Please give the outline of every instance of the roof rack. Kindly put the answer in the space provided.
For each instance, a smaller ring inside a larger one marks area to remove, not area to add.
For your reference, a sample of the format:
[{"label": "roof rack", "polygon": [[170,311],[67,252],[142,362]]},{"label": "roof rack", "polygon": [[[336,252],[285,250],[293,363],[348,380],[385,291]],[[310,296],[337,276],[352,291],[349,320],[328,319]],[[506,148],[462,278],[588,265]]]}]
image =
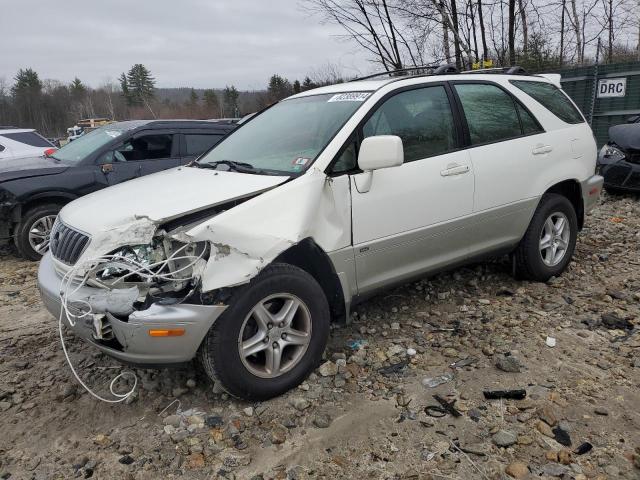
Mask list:
[{"label": "roof rack", "polygon": [[462,71],[461,73],[467,74],[471,73],[472,74],[476,73],[481,74],[493,73],[497,74],[520,75],[528,75],[528,73],[523,67],[515,65],[510,67],[499,67],[480,69]]},{"label": "roof rack", "polygon": [[[446,64],[444,65],[426,65],[410,67],[388,71],[380,72],[366,76],[357,78],[353,81],[366,80],[382,76],[405,76],[403,75],[412,76],[437,75],[459,73],[455,65],[456,64]],[[417,72],[412,75],[409,72]]]}]

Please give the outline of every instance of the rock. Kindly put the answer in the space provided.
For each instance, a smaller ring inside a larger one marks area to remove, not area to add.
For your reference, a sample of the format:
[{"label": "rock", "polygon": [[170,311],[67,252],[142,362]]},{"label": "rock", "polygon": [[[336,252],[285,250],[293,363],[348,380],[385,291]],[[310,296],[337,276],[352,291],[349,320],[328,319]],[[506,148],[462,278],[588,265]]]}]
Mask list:
[{"label": "rock", "polygon": [[333,376],[337,375],[338,371],[338,367],[335,363],[331,361],[328,361],[324,363],[318,368],[318,373],[323,377]]},{"label": "rock", "polygon": [[604,416],[608,416],[609,414],[609,412],[606,408],[602,407],[597,407],[594,409],[594,413],[595,413],[598,415]]},{"label": "rock", "polygon": [[574,462],[573,461],[572,454],[570,451],[564,449],[558,452],[558,462],[564,465],[569,465]]},{"label": "rock", "polygon": [[188,425],[203,426],[204,426],[205,422],[205,418],[199,415],[191,415],[186,419]]},{"label": "rock", "polygon": [[172,390],[172,395],[175,397],[179,397],[188,392],[188,390],[187,388],[177,387]]},{"label": "rock", "polygon": [[566,427],[562,425],[559,425],[553,429],[552,428],[553,437],[556,441],[562,445],[567,446],[571,446],[572,442],[571,441],[570,433]]},{"label": "rock", "polygon": [[180,427],[181,421],[181,417],[178,415],[170,415],[166,417],[165,417],[163,421],[163,425],[168,425],[176,428]]},{"label": "rock", "polygon": [[294,397],[294,398],[290,400],[290,404],[297,410],[299,411],[303,411],[310,407],[310,402],[306,399],[302,397]]},{"label": "rock", "polygon": [[324,413],[320,413],[316,415],[315,415],[312,421],[314,425],[318,428],[327,428],[331,425],[332,421],[331,417],[328,414]]},{"label": "rock", "polygon": [[253,416],[254,412],[253,406],[252,408],[251,406],[243,409],[243,412],[245,415],[250,417]]},{"label": "rock", "polygon": [[556,463],[549,463],[541,467],[542,473],[549,476],[554,477],[561,477],[569,471],[569,467]]},{"label": "rock", "polygon": [[525,435],[520,435],[517,437],[517,441],[518,445],[530,445],[533,443],[533,439],[531,436]]},{"label": "rock", "polygon": [[224,423],[223,419],[219,416],[210,415],[206,417],[205,418],[205,424],[209,427],[219,427],[223,425]]},{"label": "rock", "polygon": [[251,458],[249,455],[245,455],[241,454],[232,453],[224,456],[223,461],[224,466],[231,468],[236,468],[242,466],[248,466],[251,462]]},{"label": "rock", "polygon": [[545,405],[538,410],[538,417],[550,426],[552,427],[556,425],[558,421],[552,408],[550,405]]},{"label": "rock", "polygon": [[515,373],[519,373],[522,369],[522,364],[516,357],[508,355],[510,356],[500,356],[496,361],[495,366],[500,370],[506,372]]},{"label": "rock", "polygon": [[103,446],[107,446],[111,443],[111,439],[107,436],[103,434],[99,434],[94,437],[93,441],[96,445]]},{"label": "rock", "polygon": [[118,461],[119,463],[125,465],[131,465],[134,461],[133,457],[132,457],[129,455],[125,455],[118,459]]},{"label": "rock", "polygon": [[505,472],[507,474],[511,477],[517,479],[525,478],[529,473],[528,465],[524,463],[520,462],[514,462],[506,467]]},{"label": "rock", "polygon": [[193,379],[188,379],[186,383],[186,385],[187,387],[192,389],[196,387],[197,384],[195,380]]},{"label": "rock", "polygon": [[540,420],[536,424],[536,429],[542,434],[548,437],[553,438],[554,436],[553,432],[550,426],[546,423]]},{"label": "rock", "polygon": [[188,469],[199,469],[205,467],[205,458],[203,454],[198,452],[194,452],[187,456],[185,466]]},{"label": "rock", "polygon": [[494,444],[500,447],[507,447],[512,445],[517,442],[517,436],[512,432],[505,430],[500,430],[493,435],[492,439]]},{"label": "rock", "polygon": [[281,425],[277,425],[271,430],[270,439],[273,444],[283,444],[286,440],[288,431],[287,428]]}]

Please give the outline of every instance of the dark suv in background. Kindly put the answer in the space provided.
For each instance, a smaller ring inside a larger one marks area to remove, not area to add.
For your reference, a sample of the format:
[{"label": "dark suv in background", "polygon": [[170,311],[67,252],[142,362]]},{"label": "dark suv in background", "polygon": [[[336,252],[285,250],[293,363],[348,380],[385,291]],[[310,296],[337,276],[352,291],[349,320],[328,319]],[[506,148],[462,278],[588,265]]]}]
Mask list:
[{"label": "dark suv in background", "polygon": [[79,138],[47,157],[22,158],[18,161],[9,161],[0,163],[0,245],[13,238],[19,253],[25,258],[37,260],[48,250],[50,232],[59,210],[67,203],[79,197],[103,188],[135,178],[189,163],[216,144],[229,132],[235,128],[235,123],[226,121],[168,120],[142,120],[120,122],[107,125]]}]

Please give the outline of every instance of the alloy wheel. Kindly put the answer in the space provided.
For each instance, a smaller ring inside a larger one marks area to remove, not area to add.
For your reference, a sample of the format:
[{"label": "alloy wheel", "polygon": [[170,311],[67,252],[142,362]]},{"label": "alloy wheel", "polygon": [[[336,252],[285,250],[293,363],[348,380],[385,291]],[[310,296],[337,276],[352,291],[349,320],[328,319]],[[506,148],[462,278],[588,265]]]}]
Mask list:
[{"label": "alloy wheel", "polygon": [[238,338],[238,350],[244,366],[253,374],[262,378],[275,378],[293,369],[303,357],[310,343],[312,326],[311,315],[308,308],[302,300],[292,294],[280,293],[266,297],[255,305],[244,320]]},{"label": "alloy wheel", "polygon": [[56,215],[47,215],[37,219],[30,227],[28,237],[31,248],[39,254],[43,254],[49,249],[50,238],[51,232],[56,219]]},{"label": "alloy wheel", "polygon": [[553,212],[546,220],[543,226],[539,243],[539,248],[542,259],[545,265],[552,267],[558,265],[564,258],[569,247],[571,232],[571,228],[567,216],[561,212]]}]

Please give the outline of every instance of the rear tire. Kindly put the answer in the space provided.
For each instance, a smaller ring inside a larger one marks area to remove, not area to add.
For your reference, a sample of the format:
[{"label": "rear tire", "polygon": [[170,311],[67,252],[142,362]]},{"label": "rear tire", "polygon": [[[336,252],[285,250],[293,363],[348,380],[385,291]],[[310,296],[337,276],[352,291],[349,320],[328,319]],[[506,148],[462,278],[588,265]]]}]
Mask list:
[{"label": "rear tire", "polygon": [[547,281],[552,277],[560,275],[566,268],[570,262],[575,249],[578,229],[577,215],[571,202],[565,197],[558,194],[550,193],[543,196],[535,212],[528,228],[515,253],[516,265],[516,273],[519,278],[543,282]]},{"label": "rear tire", "polygon": [[14,242],[19,253],[24,258],[35,261],[39,261],[48,250],[49,240],[49,235],[54,221],[62,207],[61,205],[53,203],[47,203],[35,207],[26,211],[21,220],[16,226],[14,238]]},{"label": "rear tire", "polygon": [[199,360],[210,379],[221,384],[224,390],[236,397],[248,400],[265,400],[282,394],[300,384],[320,362],[328,339],[330,318],[328,302],[321,287],[311,275],[297,267],[286,264],[275,264],[266,268],[245,287],[240,288],[229,301],[227,310],[214,323],[199,349]]}]

